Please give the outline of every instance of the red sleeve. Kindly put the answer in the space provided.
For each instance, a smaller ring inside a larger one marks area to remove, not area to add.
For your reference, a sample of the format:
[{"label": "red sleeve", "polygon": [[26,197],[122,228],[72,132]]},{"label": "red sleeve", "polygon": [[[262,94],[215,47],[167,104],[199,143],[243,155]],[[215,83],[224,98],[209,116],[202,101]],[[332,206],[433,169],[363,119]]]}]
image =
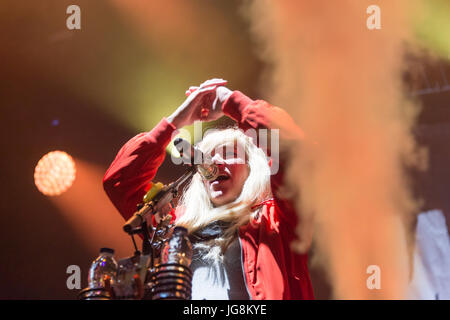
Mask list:
[{"label": "red sleeve", "polygon": [[[272,161],[279,159],[278,167],[279,171],[271,176],[271,182],[272,192],[280,209],[279,211],[289,223],[295,223],[296,217],[294,206],[288,201],[282,200],[282,196],[278,192],[283,183],[283,173],[286,160],[282,154],[284,152],[280,146],[292,145],[304,139],[304,133],[295,123],[288,113],[281,108],[273,106],[267,102],[262,100],[253,100],[242,93],[238,91],[234,91],[224,102],[222,106],[223,112],[228,116],[234,119],[242,130],[254,129],[257,131],[260,129],[279,129],[279,147],[280,155],[277,157],[271,157]],[[271,149],[269,144],[267,147]],[[268,152],[270,156],[270,149]]]},{"label": "red sleeve", "polygon": [[167,146],[171,140],[172,133],[177,129],[164,118],[149,132],[140,133],[128,141],[120,150],[104,176],[103,181],[103,188],[114,205],[125,219],[130,218],[135,211],[137,204],[141,202],[145,194],[148,190],[149,183],[154,177],[158,168],[164,160]]},{"label": "red sleeve", "polygon": [[284,110],[278,107],[274,106],[263,100],[253,100],[248,97],[239,91],[234,91],[223,103],[222,108],[224,113],[236,121],[241,129],[245,131],[252,128],[257,129],[263,128],[270,129],[280,129],[280,140],[286,140],[293,139],[298,140],[304,139],[304,133],[295,123],[291,116]]}]

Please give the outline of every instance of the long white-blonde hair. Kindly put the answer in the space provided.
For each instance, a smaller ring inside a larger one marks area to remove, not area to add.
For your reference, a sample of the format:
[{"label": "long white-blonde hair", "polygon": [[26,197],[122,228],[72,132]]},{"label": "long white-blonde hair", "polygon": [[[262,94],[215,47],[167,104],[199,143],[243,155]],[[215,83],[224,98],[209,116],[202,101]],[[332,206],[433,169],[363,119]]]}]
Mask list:
[{"label": "long white-blonde hair", "polygon": [[182,207],[184,211],[181,217],[177,219],[176,224],[185,227],[191,233],[201,229],[214,221],[222,221],[231,223],[224,233],[222,237],[216,240],[216,245],[217,243],[223,253],[234,238],[239,227],[248,223],[255,213],[257,209],[253,210],[251,207],[271,197],[270,178],[270,170],[267,157],[264,152],[253,143],[252,139],[244,134],[240,129],[234,128],[216,130],[209,130],[203,139],[196,146],[205,154],[209,154],[218,147],[232,143],[234,146],[244,147],[246,163],[249,167],[249,174],[242,188],[240,195],[232,202],[219,207],[214,207],[210,199],[200,174],[196,173],[189,184],[185,188],[178,205]]}]

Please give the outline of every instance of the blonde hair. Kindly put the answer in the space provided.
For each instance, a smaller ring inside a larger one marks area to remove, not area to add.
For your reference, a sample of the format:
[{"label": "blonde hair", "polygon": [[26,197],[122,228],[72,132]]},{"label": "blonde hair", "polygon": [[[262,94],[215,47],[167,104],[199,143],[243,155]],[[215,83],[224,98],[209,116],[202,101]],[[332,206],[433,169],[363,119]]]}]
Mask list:
[{"label": "blonde hair", "polygon": [[[252,139],[244,134],[240,129],[232,128],[218,130],[209,130],[201,142],[196,146],[205,154],[209,154],[217,147],[231,143],[244,147],[245,153],[245,158],[250,170],[247,178],[237,199],[232,202],[219,207],[214,207],[210,199],[200,174],[196,173],[185,189],[179,204],[184,210],[183,215],[175,223],[188,229],[190,234],[205,227],[209,224],[215,221],[224,221],[230,224],[221,237],[208,244],[209,247],[213,246],[216,250],[210,250],[209,256],[216,258],[222,255],[235,236],[239,227],[248,223],[256,212],[252,207],[256,204],[266,200],[271,197],[270,178],[270,169],[268,164],[268,160],[264,152],[253,143]],[[219,247],[221,252],[215,252]]]}]

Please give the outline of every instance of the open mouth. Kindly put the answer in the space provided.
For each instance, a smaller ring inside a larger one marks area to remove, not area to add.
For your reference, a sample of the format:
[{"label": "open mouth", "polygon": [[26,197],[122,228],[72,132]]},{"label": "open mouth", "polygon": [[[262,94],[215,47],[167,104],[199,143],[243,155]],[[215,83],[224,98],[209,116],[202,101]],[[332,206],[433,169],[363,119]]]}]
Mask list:
[{"label": "open mouth", "polygon": [[229,179],[231,178],[227,175],[225,174],[221,174],[212,182],[219,181],[217,182],[224,181]]}]

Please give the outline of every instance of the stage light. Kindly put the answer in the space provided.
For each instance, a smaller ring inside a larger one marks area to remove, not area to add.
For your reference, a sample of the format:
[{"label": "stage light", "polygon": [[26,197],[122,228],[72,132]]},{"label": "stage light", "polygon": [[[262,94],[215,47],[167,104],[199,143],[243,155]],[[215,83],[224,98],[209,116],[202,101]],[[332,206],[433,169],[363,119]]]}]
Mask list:
[{"label": "stage light", "polygon": [[75,179],[76,172],[75,163],[70,155],[61,151],[53,151],[48,153],[41,158],[36,166],[34,174],[35,185],[42,194],[49,196],[54,196],[62,194],[71,187]]}]

